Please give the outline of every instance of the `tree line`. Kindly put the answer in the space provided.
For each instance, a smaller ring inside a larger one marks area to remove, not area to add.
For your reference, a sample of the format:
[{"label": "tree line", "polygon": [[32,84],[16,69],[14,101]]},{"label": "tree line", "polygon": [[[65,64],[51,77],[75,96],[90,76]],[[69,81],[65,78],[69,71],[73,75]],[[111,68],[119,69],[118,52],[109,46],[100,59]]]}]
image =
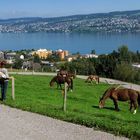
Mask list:
[{"label": "tree line", "polygon": [[95,74],[103,77],[112,78],[124,81],[131,82],[135,83],[140,84],[140,69],[132,66],[132,64],[137,63],[137,64],[139,63],[140,65],[140,53],[139,51],[133,52],[129,50],[127,46],[123,45],[124,46],[119,47],[117,51],[111,51],[113,52],[107,55],[103,54],[98,56],[98,58],[81,58],[74,60],[70,62],[67,62],[62,65],[60,65],[60,68],[62,68],[66,69],[70,71],[76,72],[78,74],[86,75]]},{"label": "tree line", "polygon": [[[98,58],[81,58],[79,52],[77,59],[74,60],[70,62],[65,61],[61,62],[59,57],[54,55],[50,56],[46,59],[43,61],[49,61],[49,62],[54,64],[53,66],[41,64],[41,60],[38,55],[32,56],[32,57],[27,55],[27,51],[22,51],[16,53],[18,54],[15,60],[13,65],[12,63],[12,67],[16,69],[21,69],[21,67],[27,67],[27,64],[29,70],[41,71],[46,72],[53,72],[57,70],[58,69],[65,69],[72,72],[76,72],[76,74],[83,75],[87,75],[94,74],[102,77],[118,79],[119,80],[140,84],[140,69],[136,67],[133,67],[132,64],[136,64],[134,63],[140,64],[140,53],[139,51],[133,52],[128,49],[128,46],[122,45],[124,46],[120,46],[117,50],[113,50],[109,55],[103,54],[99,55]],[[20,54],[24,54],[25,58],[25,60],[19,59]],[[92,50],[91,53],[95,55],[95,50]],[[23,61],[27,60],[27,61],[31,63],[26,63]]]}]

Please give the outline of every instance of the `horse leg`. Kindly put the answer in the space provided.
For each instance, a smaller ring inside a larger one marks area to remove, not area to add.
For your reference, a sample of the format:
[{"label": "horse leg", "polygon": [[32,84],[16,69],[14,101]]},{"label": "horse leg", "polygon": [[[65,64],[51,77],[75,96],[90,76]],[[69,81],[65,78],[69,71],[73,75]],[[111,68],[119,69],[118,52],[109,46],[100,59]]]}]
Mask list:
[{"label": "horse leg", "polygon": [[70,88],[68,84],[67,85],[67,91],[69,91],[69,87]]},{"label": "horse leg", "polygon": [[89,78],[88,77],[85,81],[87,84],[89,82]]},{"label": "horse leg", "polygon": [[69,88],[71,89],[71,93],[73,90],[73,79],[70,79]]},{"label": "horse leg", "polygon": [[95,83],[98,84],[97,79],[96,77],[95,79]]},{"label": "horse leg", "polygon": [[99,85],[99,76],[97,80],[98,82]]},{"label": "horse leg", "polygon": [[118,104],[116,99],[113,99],[114,104],[115,106],[115,110],[117,111],[121,110],[118,108]]},{"label": "horse leg", "polygon": [[62,91],[62,85],[60,83],[60,88]]},{"label": "horse leg", "polygon": [[59,85],[60,86],[57,82],[57,89],[59,89]]},{"label": "horse leg", "polygon": [[71,86],[73,85],[69,84],[67,86],[67,90],[68,92],[71,88],[71,93],[72,91],[72,87]]},{"label": "horse leg", "polygon": [[71,93],[73,89],[72,86],[73,85],[70,85],[70,89]]},{"label": "horse leg", "polygon": [[95,83],[98,84],[96,80],[95,79]]},{"label": "horse leg", "polygon": [[133,105],[132,101],[131,100],[130,103],[130,109],[129,109],[131,112]]},{"label": "horse leg", "polygon": [[136,111],[137,107],[137,102],[136,101],[132,104],[134,104],[134,110],[133,114],[136,114],[137,110]]}]

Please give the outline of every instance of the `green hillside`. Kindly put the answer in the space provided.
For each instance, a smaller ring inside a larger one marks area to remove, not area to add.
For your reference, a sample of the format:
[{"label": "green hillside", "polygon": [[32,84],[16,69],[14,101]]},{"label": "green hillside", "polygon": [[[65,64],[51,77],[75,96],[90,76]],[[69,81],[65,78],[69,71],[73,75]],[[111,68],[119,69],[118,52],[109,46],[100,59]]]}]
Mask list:
[{"label": "green hillside", "polygon": [[136,116],[129,112],[129,102],[119,102],[119,106],[121,111],[118,112],[114,111],[114,107],[113,103],[109,98],[106,102],[106,105],[104,109],[98,109],[99,98],[103,95],[104,91],[110,86],[103,83],[100,83],[99,85],[87,83],[81,79],[74,79],[74,88],[73,92],[68,92],[67,101],[67,111],[63,113],[63,98],[61,90],[56,89],[56,85],[52,88],[49,87],[49,81],[53,78],[48,76],[20,75],[14,75],[15,79],[15,87],[16,99],[14,102],[11,98],[11,82],[10,80],[8,91],[7,100],[3,103],[10,106],[24,110],[30,111],[49,116],[55,118],[75,123],[83,125],[112,133],[118,135],[122,135],[134,139],[140,139],[140,110],[138,110]]}]

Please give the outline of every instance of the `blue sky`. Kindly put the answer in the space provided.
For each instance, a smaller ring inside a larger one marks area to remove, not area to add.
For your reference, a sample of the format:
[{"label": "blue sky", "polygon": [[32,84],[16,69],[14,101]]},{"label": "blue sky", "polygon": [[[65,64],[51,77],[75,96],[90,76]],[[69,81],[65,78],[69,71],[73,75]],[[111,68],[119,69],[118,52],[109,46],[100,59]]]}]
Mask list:
[{"label": "blue sky", "polygon": [[107,12],[116,11],[135,10],[140,10],[140,0],[0,0],[0,18],[6,18],[25,17],[33,17],[37,16],[42,17],[52,17],[69,15],[80,14],[96,13]]}]

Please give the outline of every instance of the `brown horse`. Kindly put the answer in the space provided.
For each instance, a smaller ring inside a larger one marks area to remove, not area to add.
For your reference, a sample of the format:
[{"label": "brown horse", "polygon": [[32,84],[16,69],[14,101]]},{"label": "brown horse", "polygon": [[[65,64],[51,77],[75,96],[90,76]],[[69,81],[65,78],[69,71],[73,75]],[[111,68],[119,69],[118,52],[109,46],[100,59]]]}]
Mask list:
[{"label": "brown horse", "polygon": [[99,102],[99,108],[103,108],[105,104],[105,102],[107,98],[111,98],[113,101],[115,106],[115,110],[118,111],[119,111],[118,104],[117,102],[120,101],[128,101],[129,99],[130,103],[130,112],[132,109],[132,107],[134,107],[134,111],[133,114],[137,113],[136,112],[137,106],[137,101],[140,107],[140,95],[138,91],[131,89],[124,88],[122,89],[117,89],[113,87],[114,88],[110,88],[106,90]]},{"label": "brown horse", "polygon": [[95,75],[89,75],[85,82],[91,82],[91,84],[94,80],[96,83],[97,84],[99,84],[99,76]]},{"label": "brown horse", "polygon": [[62,70],[61,68],[61,70],[57,72],[57,76],[61,76],[66,77],[67,76],[71,78],[75,79],[76,75],[73,73],[66,70]]},{"label": "brown horse", "polygon": [[57,75],[58,76],[53,77],[50,82],[50,87],[51,87],[55,84],[53,83],[57,83],[57,88],[61,87],[59,88],[62,89],[62,84],[64,84],[66,82],[68,86],[68,91],[70,88],[72,92],[73,88],[73,82],[72,78],[66,76],[66,77],[61,76]]}]

